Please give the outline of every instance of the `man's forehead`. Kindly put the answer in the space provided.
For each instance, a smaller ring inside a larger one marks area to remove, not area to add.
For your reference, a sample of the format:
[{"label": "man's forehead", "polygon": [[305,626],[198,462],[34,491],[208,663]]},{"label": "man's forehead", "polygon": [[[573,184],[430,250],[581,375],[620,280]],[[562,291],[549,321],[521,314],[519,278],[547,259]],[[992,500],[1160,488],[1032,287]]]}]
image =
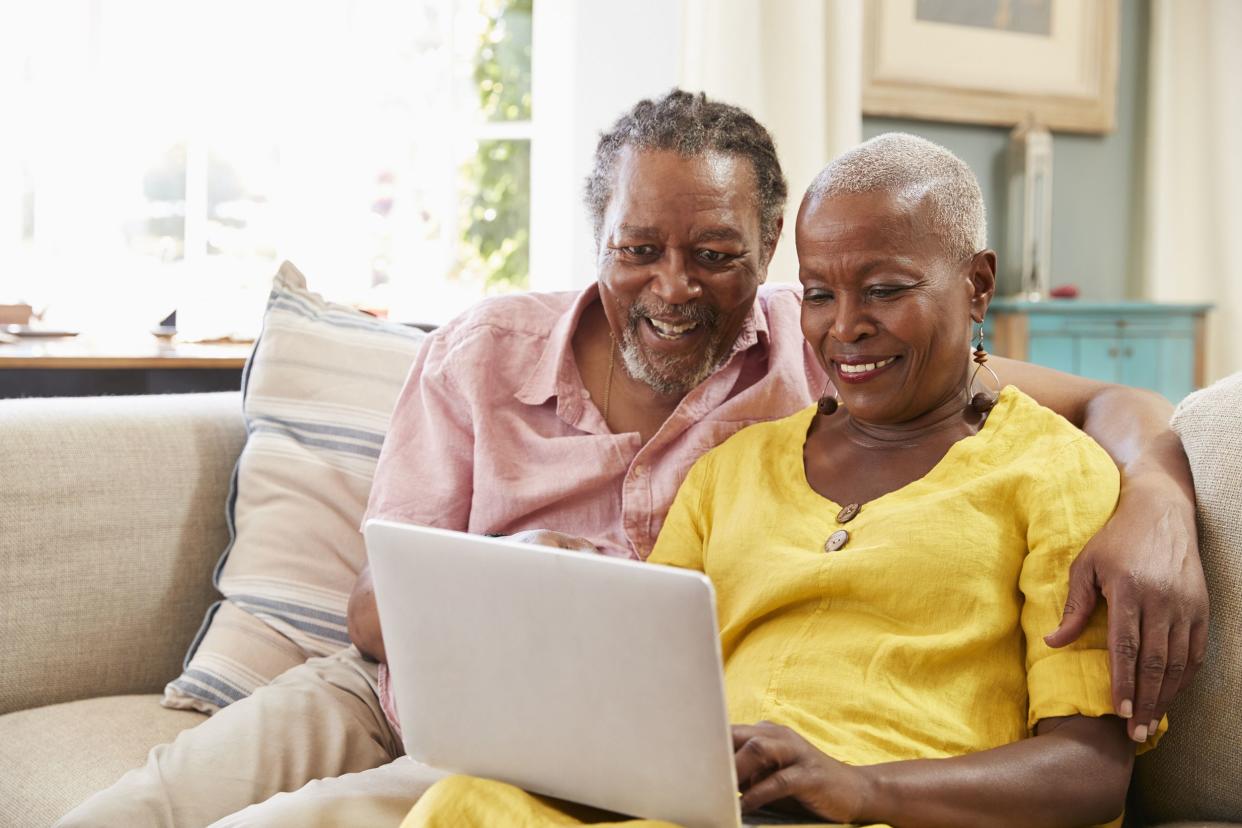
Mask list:
[{"label": "man's forehead", "polygon": [[673,150],[645,148],[628,145],[621,150],[616,167],[616,184],[618,189],[641,185],[645,187],[651,181],[665,181],[672,177],[682,179],[694,179],[700,186],[746,197],[753,196],[756,184],[753,168],[747,159],[734,155],[712,151],[693,153],[683,153]]}]

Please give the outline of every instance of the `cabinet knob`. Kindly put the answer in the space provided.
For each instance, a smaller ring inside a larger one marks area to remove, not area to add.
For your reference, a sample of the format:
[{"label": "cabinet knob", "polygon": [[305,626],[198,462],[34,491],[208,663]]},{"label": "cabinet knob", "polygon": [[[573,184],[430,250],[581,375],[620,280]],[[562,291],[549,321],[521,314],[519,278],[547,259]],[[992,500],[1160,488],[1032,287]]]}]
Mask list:
[{"label": "cabinet knob", "polygon": [[1117,358],[1119,355],[1119,349],[1114,347],[1108,350],[1108,356],[1111,358]]},{"label": "cabinet knob", "polygon": [[1123,349],[1122,355],[1127,358],[1132,357],[1133,355],[1133,348],[1127,347]]}]

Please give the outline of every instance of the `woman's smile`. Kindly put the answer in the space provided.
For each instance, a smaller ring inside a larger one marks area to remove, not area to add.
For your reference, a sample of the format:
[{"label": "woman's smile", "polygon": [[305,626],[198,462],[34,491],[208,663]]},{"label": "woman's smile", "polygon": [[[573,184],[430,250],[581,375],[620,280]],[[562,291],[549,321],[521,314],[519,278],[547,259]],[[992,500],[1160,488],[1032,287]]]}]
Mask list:
[{"label": "woman's smile", "polygon": [[836,378],[844,383],[855,384],[867,382],[879,376],[897,363],[900,357],[894,356],[855,356],[834,358],[830,361]]}]

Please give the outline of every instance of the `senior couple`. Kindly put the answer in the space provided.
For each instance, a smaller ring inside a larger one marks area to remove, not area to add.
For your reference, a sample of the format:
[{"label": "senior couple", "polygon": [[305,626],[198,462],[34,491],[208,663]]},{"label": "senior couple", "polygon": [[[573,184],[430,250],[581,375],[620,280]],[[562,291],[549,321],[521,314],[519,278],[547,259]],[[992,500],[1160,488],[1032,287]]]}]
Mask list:
[{"label": "senior couple", "polygon": [[[987,361],[1004,383],[979,382],[971,352],[995,288],[995,254],[987,248],[982,198],[969,168],[940,147],[910,136],[881,136],[832,162],[806,191],[795,231],[802,289],[761,287],[781,232],[786,186],[769,133],[742,110],[677,90],[629,110],[600,140],[586,193],[599,251],[597,282],[579,294],[528,294],[487,300],[429,337],[399,399],[375,477],[368,516],[501,535],[704,570],[717,587],[727,688],[745,809],[773,805],[824,820],[925,824],[1069,825],[1108,822],[1120,814],[1134,754],[1164,730],[1163,711],[1203,658],[1208,604],[1196,549],[1190,475],[1163,401],[1147,394],[997,358]],[[352,649],[304,664],[151,753],[146,763],[66,816],[63,825],[566,824],[557,806],[496,782],[442,775],[402,755],[368,573],[364,569],[349,603]]]}]

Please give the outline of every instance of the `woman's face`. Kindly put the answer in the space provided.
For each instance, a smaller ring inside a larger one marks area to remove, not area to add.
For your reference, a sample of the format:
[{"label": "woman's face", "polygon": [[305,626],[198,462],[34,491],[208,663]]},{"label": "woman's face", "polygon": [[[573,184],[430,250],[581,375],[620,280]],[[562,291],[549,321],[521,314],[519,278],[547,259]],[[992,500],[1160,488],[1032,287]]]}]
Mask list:
[{"label": "woman's face", "polygon": [[958,261],[948,252],[940,234],[934,232],[927,200],[884,190],[823,199],[802,205],[795,232],[803,288],[802,329],[852,416],[867,423],[894,424],[910,421],[960,397],[966,403],[972,321],[981,321],[995,287],[995,255],[987,250]]}]

